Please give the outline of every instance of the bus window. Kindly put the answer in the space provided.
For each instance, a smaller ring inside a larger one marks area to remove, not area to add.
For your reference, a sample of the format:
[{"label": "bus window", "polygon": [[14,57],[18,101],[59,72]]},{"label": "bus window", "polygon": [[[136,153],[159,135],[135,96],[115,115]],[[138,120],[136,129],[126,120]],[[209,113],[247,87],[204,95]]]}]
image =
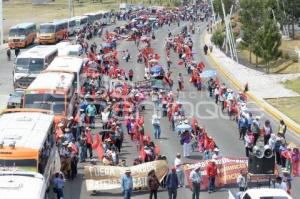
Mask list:
[{"label": "bus window", "polygon": [[49,94],[27,94],[25,100],[25,108],[35,108],[49,110],[53,111],[56,114],[63,114],[65,109],[65,104],[64,97],[63,95]]},{"label": "bus window", "polygon": [[55,26],[51,25],[44,25],[40,27],[40,33],[51,33],[55,32]]},{"label": "bus window", "polygon": [[44,60],[39,58],[25,59],[27,58],[19,58],[21,59],[17,59],[15,72],[20,73],[30,71],[30,73],[39,73],[44,67]]},{"label": "bus window", "polygon": [[0,159],[0,167],[16,167],[21,168],[28,171],[35,171],[37,167],[37,161],[34,159],[24,159],[18,160],[4,159]]}]

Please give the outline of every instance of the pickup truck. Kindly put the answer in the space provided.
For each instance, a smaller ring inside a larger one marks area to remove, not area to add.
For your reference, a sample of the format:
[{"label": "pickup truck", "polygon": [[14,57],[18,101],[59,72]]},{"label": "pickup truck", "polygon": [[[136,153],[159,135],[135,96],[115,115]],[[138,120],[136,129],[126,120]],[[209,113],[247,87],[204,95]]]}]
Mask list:
[{"label": "pickup truck", "polygon": [[254,189],[249,189],[244,192],[239,192],[235,194],[230,191],[228,191],[228,199],[294,199],[289,195],[282,189],[268,188],[256,188]]}]

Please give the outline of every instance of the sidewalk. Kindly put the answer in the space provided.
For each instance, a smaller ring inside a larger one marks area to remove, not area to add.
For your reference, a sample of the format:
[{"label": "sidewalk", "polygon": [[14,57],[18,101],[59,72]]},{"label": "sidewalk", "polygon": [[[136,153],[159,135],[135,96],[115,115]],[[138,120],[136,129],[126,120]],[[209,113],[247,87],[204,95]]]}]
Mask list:
[{"label": "sidewalk", "polygon": [[8,47],[7,42],[6,44],[0,45],[0,52],[6,50]]},{"label": "sidewalk", "polygon": [[[220,50],[214,46],[212,53],[209,53],[209,57],[219,71],[235,85],[239,90],[244,90],[245,83],[248,83],[249,89],[248,96],[259,106],[278,120],[283,119],[289,128],[290,129],[299,135],[300,135],[300,125],[272,106],[263,99],[270,98],[295,97],[300,95],[295,92],[285,88],[280,82],[295,79],[300,76],[300,73],[296,74],[280,74],[276,75],[272,74],[266,74],[247,67],[237,63],[228,57]],[[205,33],[204,40],[207,45],[212,45],[210,39],[212,34]]]}]

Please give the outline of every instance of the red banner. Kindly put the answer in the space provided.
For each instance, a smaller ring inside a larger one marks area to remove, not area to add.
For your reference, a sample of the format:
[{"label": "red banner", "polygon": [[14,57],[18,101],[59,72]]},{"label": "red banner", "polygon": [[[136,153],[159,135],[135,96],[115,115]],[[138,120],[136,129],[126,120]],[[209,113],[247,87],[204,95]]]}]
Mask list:
[{"label": "red banner", "polygon": [[[215,183],[216,187],[222,187],[226,185],[236,184],[236,180],[239,174],[240,174],[240,170],[246,170],[247,172],[248,166],[248,159],[246,158],[237,158],[223,157],[216,160],[216,164],[218,169],[218,175],[217,175]],[[198,166],[202,167],[201,168],[201,171],[203,183],[201,185],[201,190],[206,190],[208,187],[208,178],[206,170],[207,165],[210,160],[203,160],[198,163],[189,165],[185,165],[184,169],[185,177],[187,181],[190,188],[192,188],[192,183],[189,177],[192,170]]]}]

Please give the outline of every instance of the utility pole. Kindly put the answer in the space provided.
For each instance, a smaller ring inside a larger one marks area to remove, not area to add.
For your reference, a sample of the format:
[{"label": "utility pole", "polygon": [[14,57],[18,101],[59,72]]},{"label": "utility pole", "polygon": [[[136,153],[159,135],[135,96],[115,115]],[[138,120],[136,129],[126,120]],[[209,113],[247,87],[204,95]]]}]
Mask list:
[{"label": "utility pole", "polygon": [[0,0],[0,32],[1,30],[0,36],[1,42],[0,40],[0,45],[3,45],[3,39],[4,41],[3,36],[3,30],[4,32],[3,25],[3,2],[4,1]]}]

